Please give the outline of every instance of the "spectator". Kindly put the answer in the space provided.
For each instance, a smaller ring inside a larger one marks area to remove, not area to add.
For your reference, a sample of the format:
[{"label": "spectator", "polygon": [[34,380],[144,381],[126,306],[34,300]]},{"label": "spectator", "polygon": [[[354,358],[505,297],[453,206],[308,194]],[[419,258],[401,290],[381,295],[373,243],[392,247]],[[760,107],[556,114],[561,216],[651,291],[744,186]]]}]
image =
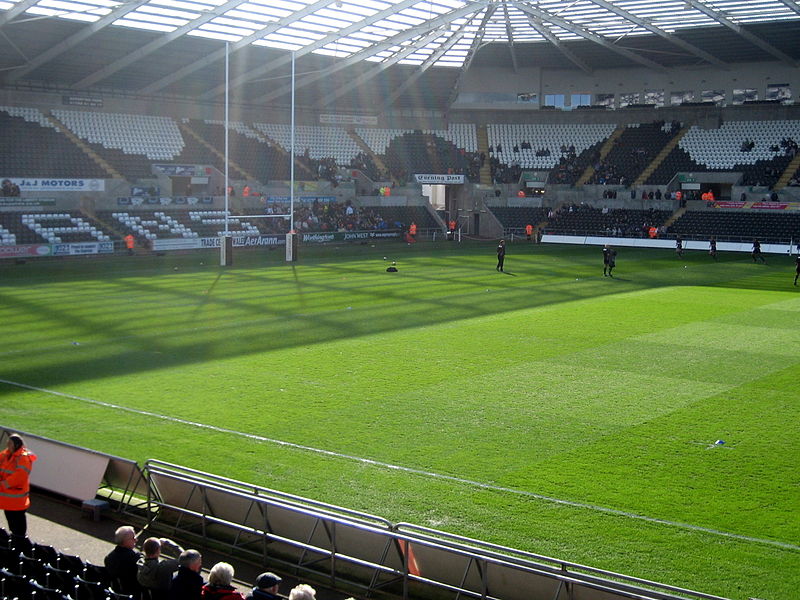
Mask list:
[{"label": "spectator", "polygon": [[202,566],[202,555],[196,550],[190,549],[182,552],[178,560],[179,566],[171,582],[170,593],[171,600],[200,600],[202,588],[205,582],[200,574]]},{"label": "spectator", "polygon": [[289,600],[316,600],[316,593],[314,588],[307,584],[300,584],[292,589],[289,595]]},{"label": "spectator", "polygon": [[234,568],[229,563],[219,562],[213,566],[209,573],[209,581],[202,587],[201,598],[205,600],[245,600],[245,597],[232,586],[232,582],[234,573]]},{"label": "spectator", "polygon": [[271,572],[265,572],[257,577],[252,593],[247,596],[247,600],[276,600],[280,598],[278,591],[279,585],[283,579]]},{"label": "spectator", "polygon": [[4,197],[11,197],[13,194],[13,185],[10,179],[4,179],[2,182],[2,191],[0,194]]},{"label": "spectator", "polygon": [[104,562],[115,591],[125,594],[132,595],[137,599],[140,594],[140,586],[137,579],[138,563],[141,554],[134,549],[137,541],[136,534],[132,526],[121,526],[115,532],[114,539],[116,546],[105,558]]},{"label": "spectator", "polygon": [[160,538],[151,537],[146,539],[142,547],[144,554],[138,561],[138,567],[137,580],[142,587],[150,591],[151,600],[167,599],[173,573],[178,569],[179,563],[178,559],[173,558],[161,559],[161,551],[164,547],[178,554],[183,553],[183,548],[166,538]]},{"label": "spectator", "polygon": [[9,435],[6,449],[0,453],[0,507],[4,510],[8,525],[12,535],[23,538],[27,535],[27,527],[26,512],[30,505],[29,490],[29,481],[32,464],[38,458],[25,447],[23,439],[20,435],[14,433]]}]

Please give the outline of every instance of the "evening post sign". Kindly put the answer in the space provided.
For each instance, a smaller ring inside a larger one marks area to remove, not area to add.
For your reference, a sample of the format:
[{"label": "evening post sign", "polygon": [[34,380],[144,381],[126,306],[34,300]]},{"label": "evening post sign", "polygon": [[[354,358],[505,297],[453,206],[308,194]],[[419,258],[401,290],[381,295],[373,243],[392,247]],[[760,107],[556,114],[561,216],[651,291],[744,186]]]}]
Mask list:
[{"label": "evening post sign", "polygon": [[415,174],[414,177],[417,183],[429,185],[444,184],[461,184],[465,183],[465,176],[462,174]]}]

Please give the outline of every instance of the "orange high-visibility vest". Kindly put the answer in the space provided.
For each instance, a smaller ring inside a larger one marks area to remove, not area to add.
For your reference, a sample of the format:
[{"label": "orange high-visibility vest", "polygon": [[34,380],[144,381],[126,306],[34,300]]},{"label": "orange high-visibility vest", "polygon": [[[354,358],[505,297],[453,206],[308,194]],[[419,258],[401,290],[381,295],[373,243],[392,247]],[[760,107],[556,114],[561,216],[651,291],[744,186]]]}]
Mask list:
[{"label": "orange high-visibility vest", "polygon": [[133,249],[135,244],[135,238],[130,233],[123,238],[125,242],[127,249]]},{"label": "orange high-visibility vest", "polygon": [[415,236],[417,232],[417,225],[414,223],[413,223],[410,225],[409,232],[412,236]]},{"label": "orange high-visibility vest", "polygon": [[29,489],[29,481],[32,464],[38,457],[26,448],[23,447],[11,454],[7,449],[0,452],[0,510],[25,510],[30,506]]},{"label": "orange high-visibility vest", "polygon": [[527,224],[525,228],[526,234],[529,236],[531,236],[533,232],[533,227],[531,224]]}]

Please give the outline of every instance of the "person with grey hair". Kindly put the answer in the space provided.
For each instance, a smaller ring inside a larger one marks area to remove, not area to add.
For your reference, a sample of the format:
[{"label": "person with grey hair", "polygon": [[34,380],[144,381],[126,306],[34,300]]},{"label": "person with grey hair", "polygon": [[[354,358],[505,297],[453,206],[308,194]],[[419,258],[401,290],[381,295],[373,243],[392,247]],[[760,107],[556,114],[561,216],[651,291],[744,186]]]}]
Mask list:
[{"label": "person with grey hair", "polygon": [[307,584],[299,584],[291,590],[289,596],[289,600],[316,600],[316,592],[314,588]]},{"label": "person with grey hair", "polygon": [[202,588],[205,583],[200,573],[202,566],[202,556],[200,552],[194,549],[190,549],[182,552],[178,560],[179,564],[178,569],[172,579],[170,590],[170,598],[173,600],[200,600]]},{"label": "person with grey hair", "polygon": [[245,600],[244,596],[232,586],[234,572],[234,568],[229,563],[223,562],[219,562],[213,566],[209,573],[208,583],[203,586],[201,596],[202,600]]},{"label": "person with grey hair", "polygon": [[109,576],[112,580],[112,586],[116,592],[131,595],[139,599],[141,588],[137,580],[138,562],[142,554],[134,549],[138,538],[132,526],[121,526],[115,532],[114,539],[116,546],[105,558],[104,562]]},{"label": "person with grey hair", "polygon": [[171,585],[172,575],[178,568],[179,562],[177,558],[161,558],[162,548],[177,554],[183,553],[183,548],[166,538],[149,537],[141,547],[145,555],[138,560],[138,567],[137,580],[142,587],[150,592],[151,600],[166,600]]}]

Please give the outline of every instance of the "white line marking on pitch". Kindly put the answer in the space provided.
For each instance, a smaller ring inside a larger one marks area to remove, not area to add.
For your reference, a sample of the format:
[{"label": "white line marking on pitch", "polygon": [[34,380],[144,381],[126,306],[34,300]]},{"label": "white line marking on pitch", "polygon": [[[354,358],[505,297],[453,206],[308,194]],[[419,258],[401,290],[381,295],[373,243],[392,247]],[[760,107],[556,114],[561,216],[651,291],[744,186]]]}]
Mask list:
[{"label": "white line marking on pitch", "polygon": [[800,545],[742,535],[690,524],[647,516],[607,507],[556,498],[532,492],[485,483],[462,478],[379,461],[266,437],[161,414],[145,410],[137,409],[29,385],[0,378],[0,383],[16,387],[79,401],[99,406],[208,430],[314,453],[335,458],[348,460],[379,467],[436,479],[448,481],[492,491],[502,492],[536,499],[556,504],[594,511],[688,530],[701,532],[733,539],[763,544],[796,551],[800,549]]}]

